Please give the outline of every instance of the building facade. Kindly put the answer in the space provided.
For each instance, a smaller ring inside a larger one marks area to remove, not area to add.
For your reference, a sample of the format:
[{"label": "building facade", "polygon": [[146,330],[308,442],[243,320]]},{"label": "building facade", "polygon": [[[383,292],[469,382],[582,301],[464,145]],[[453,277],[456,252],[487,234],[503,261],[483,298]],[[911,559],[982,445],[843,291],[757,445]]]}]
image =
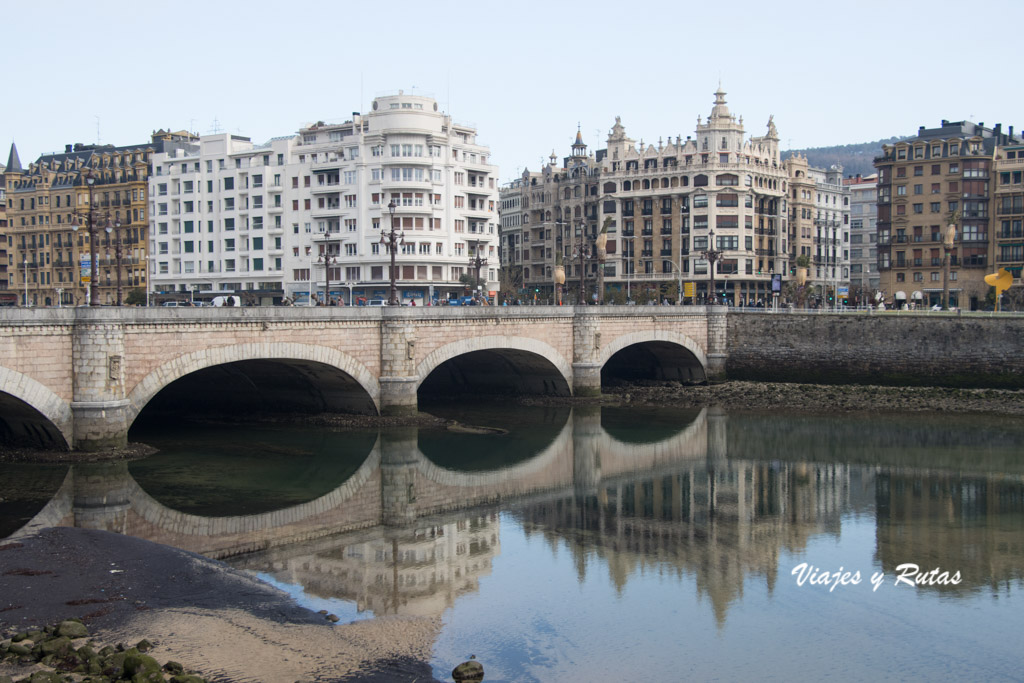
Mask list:
[{"label": "building facade", "polygon": [[[8,202],[8,237],[12,287],[20,290],[25,305],[40,306],[81,305],[89,300],[92,257],[97,261],[99,305],[112,305],[131,288],[146,287],[147,243],[148,239],[147,184],[151,156],[168,143],[155,137],[150,143],[122,147],[74,144],[67,145],[63,154],[47,154],[23,169],[14,146],[5,176]],[[89,248],[90,219],[96,235],[95,246]]]},{"label": "building facade", "polygon": [[811,287],[809,299],[818,306],[849,302],[848,291],[850,276],[850,191],[843,183],[841,166],[833,166],[828,170],[810,167],[805,156],[795,155],[784,161],[789,181],[789,242],[790,276],[795,275],[795,263],[800,256],[806,257],[808,264],[805,283]]},{"label": "building facade", "polygon": [[398,296],[403,302],[417,305],[467,294],[479,278],[480,293],[498,291],[499,258],[497,168],[489,163],[489,149],[476,142],[476,129],[456,123],[431,98],[400,93],[375,99],[371,113],[358,114],[342,124],[317,123],[302,127],[296,135],[274,139],[264,145],[255,145],[247,138],[229,135],[203,136],[197,153],[187,156],[156,155],[151,183],[155,289],[162,292],[189,292],[202,298],[231,293],[253,303],[357,302],[361,299],[388,298],[391,257],[384,240],[392,222],[401,239],[395,261]]},{"label": "building facade", "polygon": [[1024,266],[1024,187],[1024,145],[1011,143],[999,148],[996,155],[994,167],[995,197],[994,250],[994,267],[990,270],[994,273],[996,268],[1004,268],[1012,274],[1018,293],[1023,283],[1021,279]]},{"label": "building facade", "polygon": [[883,154],[875,160],[878,176],[878,263],[881,290],[886,300],[897,305],[933,305],[941,302],[944,277],[943,233],[949,223],[956,227],[956,238],[950,262],[949,285],[951,306],[975,309],[985,306],[988,289],[983,277],[994,270],[995,257],[994,192],[993,176],[998,148],[1019,145],[1022,140],[1013,136],[1012,127],[1006,134],[999,123],[992,129],[968,121],[952,122],[943,120],[939,129],[920,128],[914,137],[883,147]]},{"label": "building facade", "polygon": [[[602,291],[604,300],[679,300],[681,284],[694,283],[695,301],[711,301],[713,281],[715,301],[740,305],[771,300],[771,275],[786,273],[789,261],[786,228],[787,175],[779,157],[779,135],[771,119],[764,136],[746,138],[742,118],[731,114],[720,89],[706,123],[698,117],[695,136],[647,144],[628,138],[619,118],[611,130],[606,148],[589,155],[578,133],[570,155],[559,164],[554,154],[540,173],[527,173],[502,191],[511,204],[505,209],[517,215],[503,239],[517,258],[521,255],[525,290],[552,297],[555,273],[564,268],[569,301],[592,300]],[[704,253],[715,251],[714,274]],[[596,244],[602,232],[607,240],[603,254]]]},{"label": "building facade", "polygon": [[[16,293],[9,289],[10,281],[9,267],[10,259],[8,252],[8,243],[6,206],[7,202],[6,198],[5,165],[0,164],[0,305],[15,305],[19,302]],[[12,144],[11,153],[12,158],[17,156],[16,149]]]},{"label": "building facade", "polygon": [[876,293],[880,292],[880,283],[877,265],[877,175],[873,174],[866,177],[859,176],[846,178],[843,183],[850,189],[850,303],[857,305],[863,305],[875,302]]}]

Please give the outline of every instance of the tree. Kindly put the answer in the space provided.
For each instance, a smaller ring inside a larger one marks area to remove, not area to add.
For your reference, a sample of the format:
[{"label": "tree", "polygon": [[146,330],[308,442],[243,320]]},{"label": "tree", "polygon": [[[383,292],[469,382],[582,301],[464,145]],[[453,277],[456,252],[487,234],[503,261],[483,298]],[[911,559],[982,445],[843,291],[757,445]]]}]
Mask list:
[{"label": "tree", "polygon": [[125,305],[146,305],[146,291],[142,288],[132,288],[127,294],[124,300]]}]

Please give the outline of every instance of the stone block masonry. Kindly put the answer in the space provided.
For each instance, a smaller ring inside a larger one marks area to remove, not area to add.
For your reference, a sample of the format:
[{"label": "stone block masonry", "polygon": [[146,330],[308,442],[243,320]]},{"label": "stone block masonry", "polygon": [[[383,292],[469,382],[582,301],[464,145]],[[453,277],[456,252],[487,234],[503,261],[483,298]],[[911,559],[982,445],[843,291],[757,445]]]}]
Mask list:
[{"label": "stone block masonry", "polygon": [[848,383],[911,386],[982,387],[1014,389],[1024,388],[1024,317],[992,317],[846,313],[832,314],[745,313],[729,313],[727,335],[727,374],[729,379],[834,384]]}]

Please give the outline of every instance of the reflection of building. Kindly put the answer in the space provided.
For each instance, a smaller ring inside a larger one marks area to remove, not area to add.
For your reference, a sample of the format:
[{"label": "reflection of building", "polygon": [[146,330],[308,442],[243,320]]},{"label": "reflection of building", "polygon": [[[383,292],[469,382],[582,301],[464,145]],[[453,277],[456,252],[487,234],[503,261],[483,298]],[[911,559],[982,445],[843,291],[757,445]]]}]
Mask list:
[{"label": "reflection of building", "polygon": [[564,539],[575,557],[581,577],[587,571],[587,559],[595,555],[607,564],[612,579],[621,591],[632,573],[652,569],[694,575],[699,593],[710,597],[719,623],[724,622],[727,608],[742,592],[747,575],[764,576],[770,590],[776,580],[780,550],[801,550],[814,533],[839,533],[840,514],[846,505],[849,491],[849,467],[836,464],[778,464],[733,461],[706,467],[693,467],[650,478],[624,479],[603,483],[595,496],[562,499],[524,505],[516,511],[528,533],[538,531],[554,542]]},{"label": "reflection of building", "polygon": [[999,475],[968,477],[952,474],[905,474],[890,471],[876,474],[877,537],[877,558],[888,576],[895,578],[895,568],[904,563],[915,563],[925,572],[938,567],[951,573],[960,570],[962,581],[959,586],[934,586],[932,590],[962,592],[990,585],[994,590],[1001,583],[1024,580],[1024,482]]},{"label": "reflection of building", "polygon": [[281,581],[302,585],[307,593],[323,597],[344,599],[355,603],[360,611],[372,611],[375,615],[394,614],[425,616],[437,616],[453,604],[459,595],[478,591],[478,578],[490,573],[492,560],[500,553],[499,522],[496,512],[488,512],[403,530],[383,527],[267,551],[241,558],[233,563],[247,569],[268,571]]}]

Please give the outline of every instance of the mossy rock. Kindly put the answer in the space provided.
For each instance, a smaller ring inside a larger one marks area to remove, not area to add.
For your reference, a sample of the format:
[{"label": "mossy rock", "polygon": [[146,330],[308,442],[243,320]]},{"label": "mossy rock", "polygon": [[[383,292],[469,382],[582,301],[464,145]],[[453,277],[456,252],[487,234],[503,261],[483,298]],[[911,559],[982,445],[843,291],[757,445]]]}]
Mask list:
[{"label": "mossy rock", "polygon": [[206,683],[205,679],[199,676],[192,674],[180,674],[174,676],[170,679],[170,683]]},{"label": "mossy rock", "polygon": [[165,683],[165,679],[163,673],[159,671],[148,670],[148,671],[138,673],[131,678],[132,683]]},{"label": "mossy rock", "polygon": [[[70,638],[63,636],[48,639],[41,642],[38,646],[38,651],[43,657],[51,655],[63,656],[72,651],[72,647]],[[35,647],[32,651],[36,651]]]},{"label": "mossy rock", "polygon": [[184,669],[183,665],[175,661],[169,661],[162,666],[163,670],[172,675],[182,674],[184,673]]},{"label": "mossy rock", "polygon": [[126,655],[124,661],[124,668],[126,677],[135,677],[136,675],[154,671],[159,673],[161,669],[160,665],[154,658],[136,651],[130,651]]},{"label": "mossy rock", "polygon": [[56,630],[57,635],[74,639],[79,638],[88,637],[89,633],[86,627],[80,622],[72,620],[67,620],[60,623]]},{"label": "mossy rock", "polygon": [[22,679],[28,683],[64,683],[64,679],[62,675],[52,671],[36,671],[27,679]]},{"label": "mossy rock", "polygon": [[141,653],[145,653],[149,651],[153,648],[153,644],[147,639],[143,639],[138,642],[135,647],[136,650]]},{"label": "mossy rock", "polygon": [[15,642],[10,645],[9,651],[12,655],[21,656],[29,655],[32,649],[21,642]]}]

